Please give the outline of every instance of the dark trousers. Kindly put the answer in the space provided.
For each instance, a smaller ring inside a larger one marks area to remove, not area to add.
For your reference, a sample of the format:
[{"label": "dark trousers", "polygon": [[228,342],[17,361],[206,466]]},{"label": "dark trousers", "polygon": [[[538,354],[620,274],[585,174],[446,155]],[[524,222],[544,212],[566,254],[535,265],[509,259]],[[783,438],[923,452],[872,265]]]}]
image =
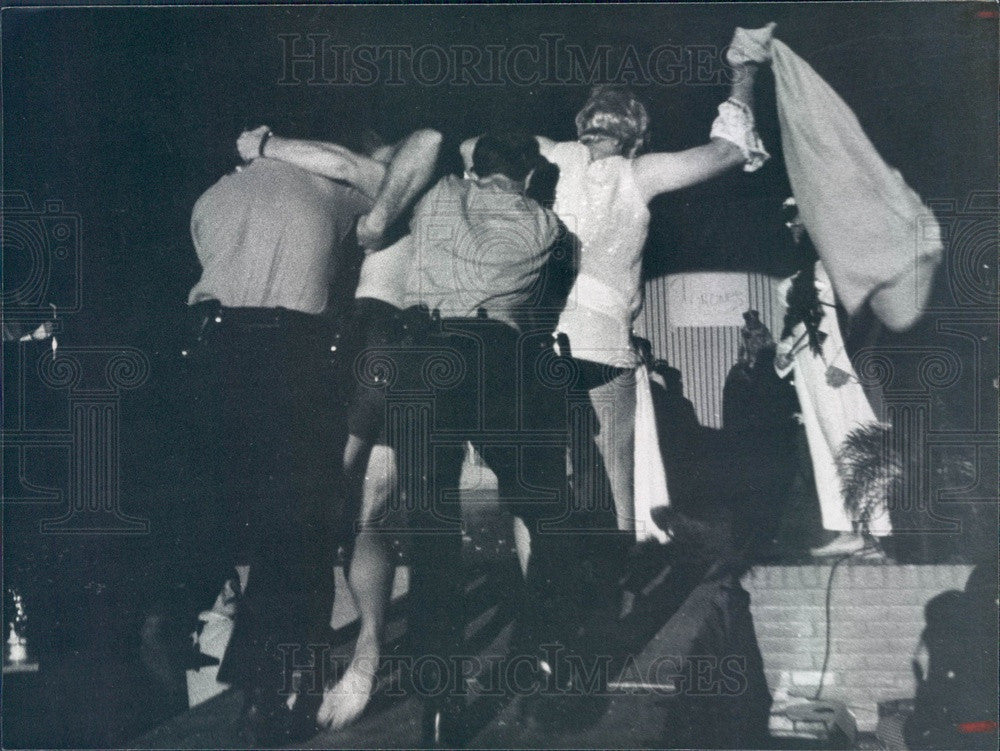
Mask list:
[{"label": "dark trousers", "polygon": [[319,318],[290,311],[222,308],[203,316],[201,357],[204,375],[213,385],[220,509],[226,518],[213,558],[220,568],[238,563],[250,564],[249,581],[238,608],[232,637],[220,668],[218,679],[278,696],[288,686],[289,666],[309,661],[309,646],[327,644],[333,597],[336,548],[344,528],[341,470],[346,433],[343,376],[332,330]]},{"label": "dark trousers", "polygon": [[517,616],[517,648],[535,650],[544,644],[573,649],[572,633],[578,623],[576,612],[580,597],[576,560],[580,549],[566,476],[566,388],[543,340],[524,337],[505,324],[483,319],[450,319],[429,323],[426,318],[407,310],[412,344],[393,353],[387,390],[388,435],[398,452],[403,489],[408,505],[411,532],[410,639],[414,658],[442,658],[434,662],[448,670],[448,686],[457,687],[459,681],[452,658],[461,654],[465,623],[461,551],[459,482],[466,441],[470,441],[497,476],[501,503],[526,522],[531,534],[531,557],[526,579],[524,604]]},{"label": "dark trousers", "polygon": [[349,410],[348,427],[351,434],[370,444],[385,443],[386,392],[384,378],[390,374],[382,372],[386,362],[378,353],[384,353],[391,358],[408,339],[403,322],[402,310],[380,299],[368,298],[355,299],[347,335],[347,345],[354,351],[363,351],[367,354],[355,363],[362,368],[361,372],[353,374],[354,391]]}]

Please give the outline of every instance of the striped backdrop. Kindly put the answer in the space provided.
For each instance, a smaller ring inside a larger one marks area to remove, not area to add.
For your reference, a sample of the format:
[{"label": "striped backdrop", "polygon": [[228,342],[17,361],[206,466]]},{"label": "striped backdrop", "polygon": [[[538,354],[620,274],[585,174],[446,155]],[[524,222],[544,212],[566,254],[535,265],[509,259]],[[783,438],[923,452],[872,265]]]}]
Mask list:
[{"label": "striped backdrop", "polygon": [[[722,392],[726,376],[737,357],[742,321],[741,312],[729,311],[715,315],[717,325],[671,325],[671,319],[682,318],[683,310],[678,309],[679,301],[671,298],[670,290],[676,291],[686,274],[674,274],[649,280],[645,285],[645,301],[643,310],[635,324],[635,333],[650,340],[655,357],[663,359],[681,372],[685,396],[692,402],[700,422],[707,427],[722,427]],[[755,273],[739,273],[746,291],[739,307],[758,310],[762,320],[775,337],[779,337],[784,312],[782,302],[774,290],[778,279]],[[713,278],[717,278],[720,286],[733,287],[733,274],[698,273],[701,286],[711,285]],[[710,312],[706,319],[713,318]]]}]

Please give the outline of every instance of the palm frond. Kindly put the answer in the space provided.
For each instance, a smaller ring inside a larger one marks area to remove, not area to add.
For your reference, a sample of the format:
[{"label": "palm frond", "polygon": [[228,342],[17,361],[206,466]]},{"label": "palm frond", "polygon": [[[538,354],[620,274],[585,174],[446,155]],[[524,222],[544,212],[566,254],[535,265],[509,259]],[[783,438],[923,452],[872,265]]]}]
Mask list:
[{"label": "palm frond", "polygon": [[851,517],[865,527],[878,508],[885,505],[898,486],[902,476],[902,465],[899,454],[893,443],[894,434],[890,425],[883,423],[873,423],[851,431],[840,446],[836,456],[836,464],[844,499],[845,509]]}]

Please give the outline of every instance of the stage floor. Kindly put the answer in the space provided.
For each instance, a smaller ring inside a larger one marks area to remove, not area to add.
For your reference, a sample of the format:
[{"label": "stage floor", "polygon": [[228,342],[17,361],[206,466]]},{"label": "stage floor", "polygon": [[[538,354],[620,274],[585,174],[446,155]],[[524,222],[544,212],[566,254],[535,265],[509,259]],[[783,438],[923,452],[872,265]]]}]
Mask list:
[{"label": "stage floor", "polygon": [[[569,730],[557,731],[536,727],[521,714],[527,697],[488,691],[496,683],[486,678],[470,685],[470,748],[607,748],[748,747],[718,736],[734,732],[721,716],[746,709],[696,690],[697,673],[672,670],[682,658],[706,659],[711,681],[712,659],[733,655],[751,659],[759,644],[764,662],[760,674],[776,697],[813,696],[821,681],[824,698],[842,701],[856,718],[859,732],[870,733],[875,730],[877,701],[914,696],[910,660],[925,625],[923,605],[942,591],[963,588],[971,566],[899,565],[886,560],[845,561],[839,568],[802,557],[801,562],[758,566],[738,584],[736,578],[704,584],[704,569],[658,547],[640,562],[640,590],[633,601],[625,601],[615,637],[617,653],[611,688],[602,698],[582,707]],[[519,576],[508,519],[485,504],[468,518],[464,557],[469,571],[466,641],[485,666],[498,663],[505,654],[511,629],[512,594]],[[382,672],[375,697],[362,717],[348,729],[319,733],[302,748],[411,748],[419,744],[421,704],[400,688],[399,674]],[[128,742],[130,748],[194,749],[239,748],[250,745],[237,723],[243,696],[228,690]],[[334,613],[333,663],[343,669],[357,633],[341,587]],[[406,605],[404,596],[390,607],[386,655],[402,653]],[[771,738],[770,748],[823,748],[807,740]],[[719,643],[720,614],[729,619],[724,630],[737,638]]]},{"label": "stage floor", "polygon": [[[468,573],[466,640],[470,654],[478,655],[484,666],[477,682],[469,682],[469,748],[658,748],[682,746],[720,746],[719,742],[694,743],[695,738],[712,739],[718,731],[711,701],[696,701],[694,710],[675,674],[683,656],[732,653],[733,645],[720,646],[715,638],[719,630],[707,627],[720,610],[731,610],[734,577],[706,585],[700,583],[706,569],[677,563],[659,547],[642,564],[644,587],[632,598],[623,599],[611,664],[612,685],[600,698],[587,699],[573,707],[569,730],[553,731],[526,720],[521,710],[531,699],[522,692],[500,689],[508,683],[489,670],[505,657],[512,628],[513,594],[520,576],[511,542],[508,519],[491,512],[470,517],[464,548]],[[413,748],[420,742],[420,701],[399,688],[399,673],[382,673],[375,697],[359,721],[340,732],[325,731],[300,746],[307,748]],[[240,733],[239,716],[243,695],[231,689],[175,717],[150,732],[127,742],[130,748],[212,749],[246,747],[250,741]],[[343,669],[353,646],[357,625],[343,612],[345,599],[338,597],[333,623],[342,626],[334,632],[333,663]],[[404,646],[406,598],[394,600],[388,615],[386,655],[399,654]],[[750,616],[743,599],[738,602],[746,617],[739,627],[745,632]],[[679,678],[693,686],[692,674]],[[664,655],[673,659],[664,666]]]},{"label": "stage floor", "polygon": [[[479,683],[470,683],[469,710],[470,737],[465,745],[471,748],[653,748],[676,747],[676,738],[713,737],[718,728],[697,728],[693,723],[713,721],[711,712],[691,713],[689,703],[676,699],[677,681],[664,670],[655,675],[650,666],[658,657],[688,655],[706,651],[699,646],[700,624],[708,623],[718,602],[717,587],[696,587],[687,597],[678,599],[667,577],[632,605],[632,610],[621,622],[623,644],[633,645],[623,667],[613,672],[617,677],[608,692],[575,708],[571,729],[557,731],[541,728],[521,715],[528,698],[524,695],[495,696],[485,684],[490,671],[485,667]],[[420,702],[399,688],[398,675],[382,676],[377,694],[359,721],[340,732],[323,731],[299,748],[415,748],[420,742]],[[248,739],[241,734],[238,719],[243,696],[232,689],[192,709],[128,744],[131,748],[194,749],[247,747]],[[469,600],[474,604],[466,639],[486,665],[500,663],[512,629],[506,605],[494,601],[503,589],[503,574],[496,578],[483,574],[472,581]],[[403,634],[402,608],[397,607],[389,631],[389,654]],[[337,644],[334,658],[348,655],[351,640]]]}]

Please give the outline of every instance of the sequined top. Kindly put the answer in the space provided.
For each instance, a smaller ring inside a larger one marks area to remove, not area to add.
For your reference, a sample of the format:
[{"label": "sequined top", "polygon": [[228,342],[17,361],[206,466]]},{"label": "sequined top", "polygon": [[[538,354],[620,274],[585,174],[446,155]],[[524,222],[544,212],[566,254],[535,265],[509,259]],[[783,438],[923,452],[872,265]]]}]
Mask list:
[{"label": "sequined top", "polygon": [[558,330],[568,336],[572,357],[623,367],[635,367],[639,360],[631,342],[632,324],[642,307],[642,252],[647,238],[650,215],[646,201],[635,179],[632,160],[617,155],[592,162],[588,148],[579,142],[563,142],[549,148],[544,155],[560,169],[554,211],[579,241],[578,273],[559,321]]}]

